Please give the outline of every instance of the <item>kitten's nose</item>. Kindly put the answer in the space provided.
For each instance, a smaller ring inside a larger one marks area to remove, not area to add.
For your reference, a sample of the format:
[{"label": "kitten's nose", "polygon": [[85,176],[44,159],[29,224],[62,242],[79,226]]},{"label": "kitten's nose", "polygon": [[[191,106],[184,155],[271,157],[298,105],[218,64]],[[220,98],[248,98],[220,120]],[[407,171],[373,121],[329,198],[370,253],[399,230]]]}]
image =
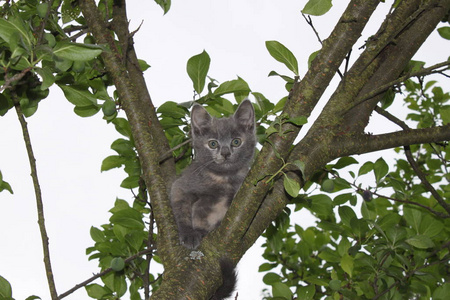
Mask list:
[{"label": "kitten's nose", "polygon": [[231,154],[231,152],[229,147],[222,147],[220,153],[226,160]]}]

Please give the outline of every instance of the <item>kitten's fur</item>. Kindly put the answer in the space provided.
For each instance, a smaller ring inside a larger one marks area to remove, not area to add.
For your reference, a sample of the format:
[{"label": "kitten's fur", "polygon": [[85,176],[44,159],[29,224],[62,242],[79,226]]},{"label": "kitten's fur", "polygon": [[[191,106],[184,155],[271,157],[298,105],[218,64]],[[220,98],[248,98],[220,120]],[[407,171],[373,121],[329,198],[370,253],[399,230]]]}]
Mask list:
[{"label": "kitten's fur", "polygon": [[[193,162],[173,184],[171,190],[171,203],[179,231],[180,243],[191,250],[197,248],[204,236],[211,231],[218,227],[248,171],[255,149],[256,142],[254,108],[249,100],[244,100],[240,105],[234,115],[228,118],[214,118],[201,106],[196,104],[192,107],[191,116],[191,132],[195,158]],[[235,279],[234,268],[224,261],[221,265],[224,283],[222,287],[229,287],[220,296],[220,287],[213,299],[219,299],[229,296],[234,289]]]}]

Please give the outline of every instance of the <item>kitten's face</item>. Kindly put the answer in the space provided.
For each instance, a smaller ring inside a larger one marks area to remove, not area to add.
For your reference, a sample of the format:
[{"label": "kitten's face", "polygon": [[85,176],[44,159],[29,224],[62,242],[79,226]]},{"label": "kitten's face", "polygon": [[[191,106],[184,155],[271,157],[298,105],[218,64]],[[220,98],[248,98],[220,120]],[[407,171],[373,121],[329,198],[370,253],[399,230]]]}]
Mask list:
[{"label": "kitten's face", "polygon": [[228,118],[223,118],[217,119],[210,116],[203,107],[198,105],[194,106],[191,112],[193,144],[195,151],[197,161],[204,164],[208,164],[208,168],[219,172],[224,171],[238,169],[249,165],[253,155],[256,142],[255,131],[254,111],[251,102],[247,100],[242,102],[234,115]]}]

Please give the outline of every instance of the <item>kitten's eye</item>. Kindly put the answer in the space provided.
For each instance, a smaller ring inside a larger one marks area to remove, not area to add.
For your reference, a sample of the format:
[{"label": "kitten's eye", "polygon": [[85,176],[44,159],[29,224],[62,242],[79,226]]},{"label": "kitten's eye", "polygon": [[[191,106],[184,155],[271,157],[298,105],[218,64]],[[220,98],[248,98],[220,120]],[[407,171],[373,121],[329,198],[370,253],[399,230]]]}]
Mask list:
[{"label": "kitten's eye", "polygon": [[215,140],[211,140],[208,142],[208,146],[212,149],[216,149],[218,146],[219,145],[217,141]]},{"label": "kitten's eye", "polygon": [[231,145],[234,147],[238,147],[240,146],[242,142],[241,139],[237,138],[236,138],[232,140]]}]

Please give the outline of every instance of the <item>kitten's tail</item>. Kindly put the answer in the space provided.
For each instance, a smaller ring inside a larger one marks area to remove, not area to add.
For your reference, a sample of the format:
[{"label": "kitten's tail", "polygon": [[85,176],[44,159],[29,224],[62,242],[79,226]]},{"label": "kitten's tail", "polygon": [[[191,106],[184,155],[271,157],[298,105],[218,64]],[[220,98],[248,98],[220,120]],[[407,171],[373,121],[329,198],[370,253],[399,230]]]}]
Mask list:
[{"label": "kitten's tail", "polygon": [[232,261],[226,258],[222,258],[220,262],[221,271],[222,275],[222,279],[223,283],[217,290],[210,300],[221,300],[231,296],[235,288],[237,277],[234,265]]}]

